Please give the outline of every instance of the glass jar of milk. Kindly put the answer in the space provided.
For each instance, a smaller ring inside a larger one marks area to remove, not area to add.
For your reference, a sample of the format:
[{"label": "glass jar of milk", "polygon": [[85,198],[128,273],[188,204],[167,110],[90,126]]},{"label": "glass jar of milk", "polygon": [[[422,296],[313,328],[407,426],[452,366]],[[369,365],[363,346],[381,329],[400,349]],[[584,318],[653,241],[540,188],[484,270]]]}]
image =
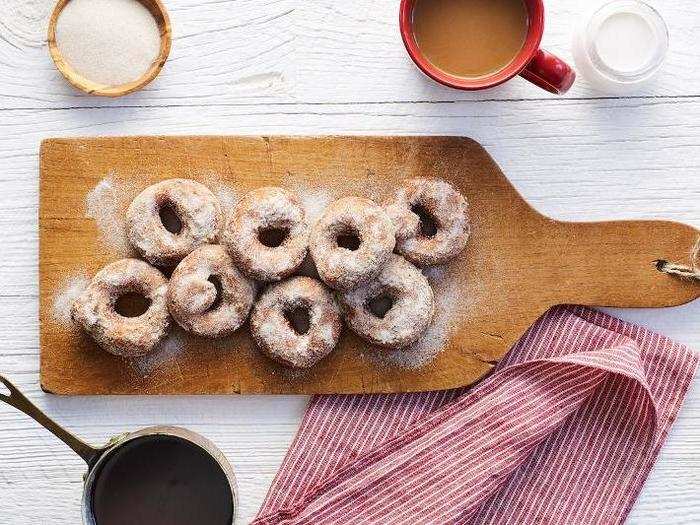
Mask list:
[{"label": "glass jar of milk", "polygon": [[636,0],[615,0],[604,5],[584,20],[574,38],[573,55],[579,71],[593,87],[605,93],[621,95],[638,91],[652,79],[663,63],[668,47],[668,30],[664,21],[657,11],[643,2]]}]

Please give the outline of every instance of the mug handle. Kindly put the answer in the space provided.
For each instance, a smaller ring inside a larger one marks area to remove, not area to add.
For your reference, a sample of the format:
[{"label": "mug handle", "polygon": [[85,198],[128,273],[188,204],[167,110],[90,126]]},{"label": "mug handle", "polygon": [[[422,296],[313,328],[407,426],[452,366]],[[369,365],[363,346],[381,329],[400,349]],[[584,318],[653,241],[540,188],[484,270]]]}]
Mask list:
[{"label": "mug handle", "polygon": [[556,56],[540,48],[520,74],[524,78],[537,86],[550,92],[561,95],[567,92],[573,84],[576,78],[576,74],[572,68],[565,62]]}]

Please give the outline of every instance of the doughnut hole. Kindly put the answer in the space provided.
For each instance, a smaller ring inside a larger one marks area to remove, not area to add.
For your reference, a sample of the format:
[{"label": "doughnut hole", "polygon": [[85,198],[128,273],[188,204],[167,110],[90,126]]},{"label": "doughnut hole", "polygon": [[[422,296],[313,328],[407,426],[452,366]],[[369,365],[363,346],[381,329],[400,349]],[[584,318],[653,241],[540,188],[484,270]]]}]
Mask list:
[{"label": "doughnut hole", "polygon": [[183,224],[177,212],[175,205],[171,201],[167,201],[161,205],[159,209],[159,216],[162,224],[165,229],[172,234],[177,235],[183,230]]},{"label": "doughnut hole", "polygon": [[289,235],[290,231],[288,227],[267,227],[259,230],[258,235],[258,239],[260,243],[269,248],[277,248],[283,244]]},{"label": "doughnut hole", "polygon": [[213,284],[216,290],[216,296],[214,301],[208,309],[208,311],[212,311],[219,307],[222,301],[223,297],[223,287],[221,281],[219,277],[215,275],[210,275],[207,281]]},{"label": "doughnut hole", "polygon": [[367,310],[374,316],[382,320],[393,307],[395,302],[395,295],[389,290],[383,290],[368,300],[365,305]]},{"label": "doughnut hole", "polygon": [[411,211],[419,217],[420,233],[422,237],[431,238],[437,234],[438,228],[438,222],[434,216],[426,208],[417,202],[411,207]]},{"label": "doughnut hole", "polygon": [[151,304],[151,300],[140,293],[136,292],[128,292],[119,296],[115,302],[114,309],[121,317],[132,318],[139,317],[146,313]]},{"label": "doughnut hole", "polygon": [[336,237],[336,242],[338,247],[344,248],[350,251],[354,251],[358,250],[361,244],[361,240],[359,232],[355,227],[347,226],[340,230]]},{"label": "doughnut hole", "polygon": [[170,292],[174,295],[174,299],[183,311],[192,316],[201,315],[213,310],[215,306],[219,305],[221,301],[221,292],[219,287],[221,284],[218,277],[214,275],[209,275],[206,279],[195,274],[189,274],[177,279],[178,285]]},{"label": "doughnut hole", "polygon": [[293,331],[298,335],[304,335],[308,333],[311,323],[310,309],[308,305],[295,305],[284,309],[283,314]]}]

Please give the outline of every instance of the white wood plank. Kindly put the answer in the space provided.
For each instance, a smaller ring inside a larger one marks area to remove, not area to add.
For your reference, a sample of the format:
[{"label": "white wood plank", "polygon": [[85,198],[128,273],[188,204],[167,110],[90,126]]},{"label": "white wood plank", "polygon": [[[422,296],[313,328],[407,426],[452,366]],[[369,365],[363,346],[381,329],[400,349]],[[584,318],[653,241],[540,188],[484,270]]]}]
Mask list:
[{"label": "white wood plank", "polygon": [[[429,104],[248,105],[244,106],[59,110],[16,110],[2,112],[0,151],[0,227],[4,240],[0,271],[0,337],[3,341],[0,365],[44,410],[95,443],[121,431],[158,423],[179,424],[201,432],[218,443],[233,463],[240,481],[242,523],[248,522],[256,511],[296,429],[306,398],[275,397],[59,398],[41,393],[38,388],[36,259],[37,255],[37,155],[40,139],[57,135],[224,133],[342,133],[365,134],[397,133],[466,134],[481,140],[526,197],[540,209],[555,216],[577,220],[631,217],[671,217],[700,226],[698,165],[700,101],[675,99],[611,101],[543,101],[534,109],[529,102]],[[3,502],[3,521],[12,525],[30,522],[70,524],[77,523],[82,466],[71,452],[17,412],[0,406],[0,498]],[[700,510],[700,501],[692,497],[700,488],[700,381],[695,387],[632,516],[630,523],[692,523]],[[700,303],[674,309],[612,312],[646,325],[700,349]],[[550,118],[538,122],[540,111],[549,111]]]},{"label": "white wood plank", "polygon": [[[483,142],[517,187],[538,209],[555,217],[574,220],[618,218],[672,218],[699,226],[700,162],[700,45],[700,13],[694,0],[650,1],[663,12],[671,29],[671,51],[662,76],[641,95],[659,97],[630,100],[579,100],[597,96],[582,80],[563,101],[552,97],[518,79],[494,91],[468,95],[438,87],[421,76],[406,57],[396,27],[398,0],[338,2],[331,0],[166,0],[175,28],[174,50],[162,76],[145,91],[116,101],[82,96],[67,86],[53,67],[43,44],[46,20],[54,0],[0,1],[0,231],[4,237],[0,265],[0,371],[7,374],[51,415],[96,444],[122,431],[158,423],[180,424],[212,438],[230,458],[239,477],[242,523],[247,523],[255,513],[294,434],[307,398],[279,397],[56,398],[38,390],[37,261],[37,153],[40,140],[48,136],[223,133],[232,134],[454,134],[471,136]],[[82,465],[70,451],[18,412],[0,405],[0,522],[12,525],[31,523],[78,524]],[[700,508],[700,378],[695,385],[628,522],[636,524],[695,524]],[[700,303],[666,310],[617,310],[612,312],[700,349]],[[573,25],[589,0],[550,0],[544,46],[568,59]]]},{"label": "white wood plank", "polygon": [[[23,2],[5,2],[0,18],[0,108],[241,104],[253,102],[304,103],[511,99],[549,99],[554,97],[518,79],[492,91],[468,94],[444,88],[425,78],[411,63],[404,50],[398,30],[398,0],[356,0],[352,2],[287,0],[165,0],[173,25],[173,47],[171,56],[159,78],[142,92],[118,100],[106,100],[84,95],[72,89],[54,68],[44,44],[47,21],[55,0],[34,0]],[[658,80],[639,94],[661,96],[700,96],[700,47],[697,39],[700,19],[695,0],[649,1],[665,15],[671,32],[671,45],[667,62]],[[575,25],[594,3],[587,0],[559,0],[547,2],[547,23],[543,46],[571,61],[571,42]],[[582,78],[566,97],[573,98],[600,96]],[[539,119],[549,117],[544,112]]]}]

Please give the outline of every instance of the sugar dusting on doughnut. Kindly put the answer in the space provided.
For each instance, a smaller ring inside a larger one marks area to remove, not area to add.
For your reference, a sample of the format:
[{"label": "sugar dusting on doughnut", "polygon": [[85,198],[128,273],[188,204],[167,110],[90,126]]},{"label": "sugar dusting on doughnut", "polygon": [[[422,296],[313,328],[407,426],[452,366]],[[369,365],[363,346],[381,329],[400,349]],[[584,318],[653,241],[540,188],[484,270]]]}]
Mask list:
[{"label": "sugar dusting on doughnut", "polygon": [[404,181],[384,203],[384,208],[396,228],[396,250],[411,262],[422,267],[443,264],[458,256],[466,247],[470,234],[470,223],[468,213],[468,204],[465,197],[449,182],[436,178],[413,178]]},{"label": "sugar dusting on doughnut", "polygon": [[332,294],[321,282],[307,277],[295,277],[272,285],[264,291],[253,308],[250,321],[251,333],[261,351],[274,360],[290,368],[301,369],[309,368],[330,353],[338,343],[342,327],[340,310]]},{"label": "sugar dusting on doughnut", "polygon": [[201,336],[212,338],[229,335],[240,328],[247,318],[255,298],[256,289],[251,281],[240,272],[225,249],[219,245],[205,245],[196,249],[181,261],[172,274],[168,288],[168,307],[171,314],[178,324],[187,330]]},{"label": "sugar dusting on doughnut", "polygon": [[[154,350],[165,337],[171,328],[171,319],[167,309],[167,280],[161,272],[141,260],[127,258],[108,264],[95,275],[88,286],[72,305],[71,318],[104,350],[117,356],[132,357],[144,355]],[[132,294],[143,302],[139,312],[128,312],[120,309],[120,300]]]},{"label": "sugar dusting on doughnut", "polygon": [[278,281],[293,274],[303,262],[307,254],[309,230],[305,212],[297,195],[280,187],[262,187],[249,192],[239,201],[224,230],[222,242],[239,269],[250,278],[266,282]]},{"label": "sugar dusting on doughnut", "polygon": [[395,229],[388,215],[373,200],[356,197],[345,197],[334,202],[326,208],[322,216],[312,227],[309,242],[309,252],[324,283],[335,290],[348,291],[363,285],[377,276],[389,259],[395,246]]},{"label": "sugar dusting on doughnut", "polygon": [[472,302],[472,296],[478,283],[469,282],[467,277],[461,275],[458,266],[460,261],[455,261],[452,265],[439,266],[423,269],[423,273],[428,279],[435,293],[436,312],[432,322],[419,339],[408,347],[390,352],[369,352],[369,357],[381,365],[410,370],[419,369],[429,365],[445,348],[450,339],[468,317]]},{"label": "sugar dusting on doughnut", "polygon": [[223,226],[223,214],[219,201],[209,188],[195,180],[174,178],[162,181],[149,186],[136,196],[127,209],[126,216],[127,235],[130,243],[140,256],[152,264],[163,267],[175,265],[193,250],[204,244],[217,242]]},{"label": "sugar dusting on doughnut", "polygon": [[379,347],[393,350],[403,348],[417,341],[433,320],[435,308],[434,292],[429,282],[415,266],[399,255],[393,254],[378,276],[368,283],[353,290],[338,294],[339,299],[347,326],[363,339]]}]

